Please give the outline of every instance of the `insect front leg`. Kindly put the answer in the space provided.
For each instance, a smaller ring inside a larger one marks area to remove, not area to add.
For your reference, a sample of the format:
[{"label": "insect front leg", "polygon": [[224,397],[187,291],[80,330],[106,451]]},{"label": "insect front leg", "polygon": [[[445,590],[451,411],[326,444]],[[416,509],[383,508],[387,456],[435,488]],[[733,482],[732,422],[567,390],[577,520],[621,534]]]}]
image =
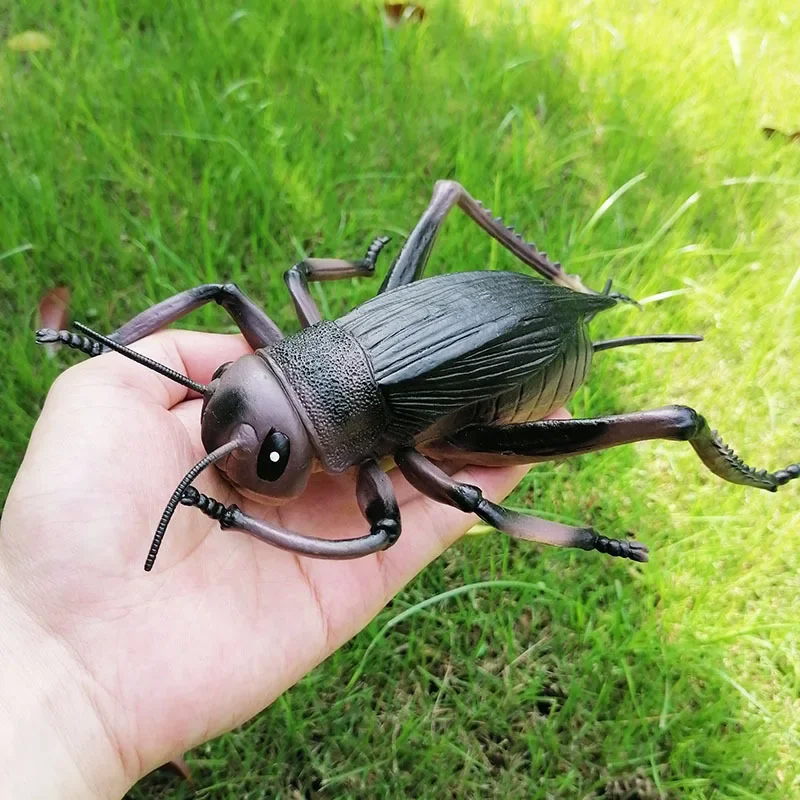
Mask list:
[{"label": "insect front leg", "polygon": [[[177,294],[143,311],[108,337],[119,344],[129,345],[180,319],[192,311],[210,302],[216,302],[227,311],[239,328],[250,346],[255,350],[280,341],[283,337],[279,328],[263,311],[233,283],[223,284],[206,284]],[[64,344],[92,356],[98,355],[107,349],[88,338],[68,332],[43,329],[37,333],[37,342],[42,343],[56,342]]]},{"label": "insect front leg", "polygon": [[295,306],[298,318],[304,328],[321,321],[322,317],[308,287],[308,281],[325,281],[356,277],[369,277],[374,275],[377,258],[384,246],[390,241],[389,237],[382,236],[375,239],[370,245],[364,258],[356,261],[337,259],[310,258],[296,264],[283,275]]},{"label": "insect front leg", "polygon": [[594,293],[583,285],[579,277],[565,273],[560,264],[551,262],[545,253],[539,251],[533,243],[528,243],[499,217],[493,217],[490,211],[472,197],[459,182],[449,180],[436,181],[430,203],[404,244],[380,290],[382,292],[413,282],[422,276],[431,250],[445,217],[453,207],[457,206],[484,230],[523,262],[554,283],[585,293]]},{"label": "insect front leg", "polygon": [[595,550],[613,556],[622,557],[641,562],[647,561],[647,547],[640,542],[612,539],[602,536],[591,528],[574,527],[516,512],[487,500],[479,487],[454,480],[414,448],[403,448],[395,454],[395,460],[403,475],[417,490],[437,501],[458,508],[467,513],[474,513],[482,520],[496,529],[513,537],[560,547],[572,547],[587,550]]},{"label": "insect front leg", "polygon": [[226,506],[203,494],[191,486],[185,491],[181,500],[181,504],[198,508],[208,516],[219,521],[222,528],[242,531],[278,548],[308,556],[325,559],[350,559],[362,557],[388,548],[396,542],[401,532],[400,512],[390,480],[374,460],[362,464],[359,469],[356,492],[360,510],[370,525],[370,533],[361,537],[341,540],[332,540],[302,535],[265,521],[254,518],[241,511],[236,505]]},{"label": "insect front leg", "polygon": [[710,428],[703,416],[687,406],[674,405],[652,410],[590,419],[549,420],[505,425],[472,425],[446,437],[431,448],[437,457],[462,459],[475,463],[493,464],[528,463],[597,451],[629,443],[657,439],[689,442],[708,469],[728,482],[774,491],[780,486],[800,476],[800,464],[792,464],[774,473],[749,467]]}]

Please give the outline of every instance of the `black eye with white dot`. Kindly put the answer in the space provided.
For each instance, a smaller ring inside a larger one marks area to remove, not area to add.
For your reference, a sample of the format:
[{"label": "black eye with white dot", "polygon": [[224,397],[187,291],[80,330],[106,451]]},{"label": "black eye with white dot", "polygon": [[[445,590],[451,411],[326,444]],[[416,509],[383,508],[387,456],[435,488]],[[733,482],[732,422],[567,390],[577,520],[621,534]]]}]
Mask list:
[{"label": "black eye with white dot", "polygon": [[290,440],[286,435],[279,431],[272,430],[266,437],[260,449],[257,460],[257,474],[260,479],[268,481],[275,481],[279,479],[285,470],[289,460],[290,450]]}]

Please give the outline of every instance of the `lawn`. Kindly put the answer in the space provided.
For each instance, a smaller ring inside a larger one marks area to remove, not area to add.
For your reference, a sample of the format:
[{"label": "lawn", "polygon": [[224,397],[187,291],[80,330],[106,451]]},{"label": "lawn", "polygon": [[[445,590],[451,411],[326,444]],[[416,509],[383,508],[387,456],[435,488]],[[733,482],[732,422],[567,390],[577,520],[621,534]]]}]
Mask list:
[{"label": "lawn", "polygon": [[[427,3],[424,22],[388,27],[372,2],[104,1],[66,4],[37,0],[7,5],[0,17],[0,37],[35,28],[50,37],[52,48],[34,53],[0,50],[0,343],[6,362],[0,395],[0,496],[4,498],[49,385],[75,354],[48,360],[33,342],[38,299],[56,284],[71,288],[73,315],[108,331],[155,301],[205,281],[234,280],[264,305],[285,331],[297,328],[281,273],[304,255],[360,256],[374,235],[392,234],[391,256],[424,207],[436,178],[453,177],[596,289],[613,276],[616,288],[646,301],[643,314],[628,306],[602,316],[591,326],[594,338],[649,332],[702,333],[704,344],[643,347],[598,354],[590,379],[569,406],[580,417],[684,403],[697,408],[749,464],[775,469],[800,457],[800,143],[785,136],[800,127],[800,8],[788,0],[636,3],[629,0]],[[338,797],[800,798],[800,484],[774,495],[725,484],[706,471],[686,444],[654,442],[537,467],[508,502],[566,522],[592,523],[609,537],[634,534],[652,547],[647,566],[509,541],[498,534],[469,537],[424,572],[362,633],[251,723],[188,754],[202,799]],[[435,248],[429,272],[524,268],[460,214],[451,216]],[[377,291],[376,281],[314,286],[326,316],[335,317]],[[131,798],[190,797],[180,779],[161,774],[142,781]],[[222,311],[206,308],[184,323],[202,329],[232,330]]]}]

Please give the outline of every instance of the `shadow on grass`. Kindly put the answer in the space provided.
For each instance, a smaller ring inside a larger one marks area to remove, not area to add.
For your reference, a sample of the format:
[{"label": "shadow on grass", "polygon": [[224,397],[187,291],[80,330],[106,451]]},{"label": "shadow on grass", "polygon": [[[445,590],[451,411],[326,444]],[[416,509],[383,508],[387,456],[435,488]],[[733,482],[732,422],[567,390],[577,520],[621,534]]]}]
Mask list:
[{"label": "shadow on grass", "polygon": [[[41,116],[37,148],[20,143],[26,120],[10,125],[18,156],[6,167],[14,215],[5,222],[8,245],[32,240],[37,250],[8,259],[18,281],[4,285],[0,308],[13,377],[0,402],[6,488],[55,367],[44,363],[29,334],[10,327],[51,283],[72,285],[76,312],[92,308],[103,327],[115,326],[155,299],[205,280],[236,279],[289,330],[295,325],[279,274],[302,254],[352,256],[380,231],[402,236],[422,210],[436,178],[455,177],[530,238],[565,261],[572,255],[590,286],[615,276],[622,291],[676,287],[676,269],[659,264],[658,280],[641,275],[647,254],[630,253],[634,266],[622,267],[618,251],[632,241],[657,243],[664,220],[687,199],[686,186],[704,184],[693,152],[672,129],[671,110],[639,84],[659,77],[645,68],[628,96],[611,73],[606,96],[596,75],[574,73],[566,58],[571,32],[566,12],[541,29],[525,29],[503,20],[489,28],[471,25],[449,5],[431,12],[427,24],[387,30],[372,13],[347,3],[319,4],[304,14],[279,5],[240,16],[234,3],[220,3],[203,18],[145,5],[116,21],[101,17],[89,50],[110,77],[132,69],[135,80],[117,83],[86,69],[72,98],[59,94],[34,68],[19,90],[32,117]],[[431,567],[365,632],[250,724],[191,753],[202,797],[341,796],[651,797],[767,790],[772,747],[747,720],[745,699],[724,676],[725,647],[699,644],[690,632],[659,627],[659,601],[646,570],[588,555],[532,550],[497,538],[465,542]],[[624,535],[627,510],[615,496],[596,497],[577,467],[540,468],[516,498],[527,501],[535,485],[537,506],[558,515],[589,520],[608,535]],[[522,269],[467,221],[448,222],[430,264],[432,272],[482,267]],[[411,616],[370,652],[355,688],[343,690],[382,623],[409,605],[459,584],[514,578],[529,587],[482,588]],[[725,239],[729,199],[713,193],[700,210],[685,208],[704,237]],[[581,414],[617,410],[613,363],[599,363]],[[375,285],[353,282],[318,293],[330,317],[373,295]],[[587,224],[606,196],[644,170],[649,174],[636,199],[622,197],[608,216]],[[130,797],[189,796],[176,781],[163,774],[143,780]],[[620,473],[637,465],[637,453],[626,449],[612,463]],[[670,530],[665,514],[649,516],[650,531]],[[205,313],[187,323],[219,328],[219,318]],[[708,267],[700,259],[681,267],[681,278]]]}]

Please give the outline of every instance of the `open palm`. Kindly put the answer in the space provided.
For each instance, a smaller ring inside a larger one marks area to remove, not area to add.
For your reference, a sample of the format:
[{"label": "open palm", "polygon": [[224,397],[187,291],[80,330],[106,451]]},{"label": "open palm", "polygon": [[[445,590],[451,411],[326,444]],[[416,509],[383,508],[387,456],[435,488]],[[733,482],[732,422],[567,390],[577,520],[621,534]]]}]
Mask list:
[{"label": "open palm", "polygon": [[[146,574],[141,567],[162,508],[180,477],[204,452],[199,438],[200,399],[186,399],[188,390],[111,352],[67,370],[54,384],[3,513],[0,565],[13,579],[15,599],[54,637],[62,642],[92,688],[91,701],[115,744],[129,782],[185,750],[249,719],[364,626],[405,583],[470,527],[474,518],[422,497],[393,470],[392,477],[403,517],[403,535],[390,551],[352,561],[320,561],[280,551],[239,532],[225,531],[195,509],[178,507],[154,571]],[[301,533],[332,538],[360,536],[368,529],[355,501],[355,475],[315,474],[301,499],[279,508],[261,507],[242,498],[212,469],[197,480],[202,491]],[[250,351],[241,337],[169,330],[140,342],[136,349],[205,383],[216,367]],[[525,473],[525,467],[465,469],[460,479],[480,485],[494,500],[505,496]]]}]

